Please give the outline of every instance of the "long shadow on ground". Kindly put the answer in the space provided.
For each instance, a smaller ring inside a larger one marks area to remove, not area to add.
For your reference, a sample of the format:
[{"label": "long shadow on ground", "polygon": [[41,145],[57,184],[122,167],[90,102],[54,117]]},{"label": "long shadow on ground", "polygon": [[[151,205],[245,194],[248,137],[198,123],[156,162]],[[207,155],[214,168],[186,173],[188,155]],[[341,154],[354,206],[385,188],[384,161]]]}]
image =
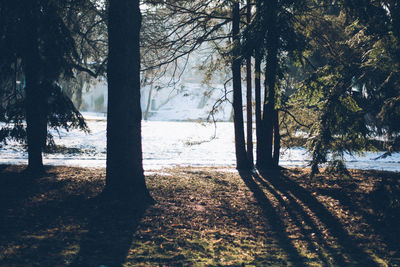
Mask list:
[{"label": "long shadow on ground", "polygon": [[46,168],[49,173],[37,177],[33,177],[23,171],[23,167],[12,167],[12,170],[3,171],[7,168],[3,168],[0,172],[0,211],[1,215],[0,222],[0,248],[1,252],[0,261],[0,266],[29,266],[33,265],[50,266],[67,264],[69,255],[64,254],[65,250],[79,240],[80,232],[78,225],[84,225],[88,204],[85,197],[73,193],[66,189],[64,181],[56,179],[50,168]]},{"label": "long shadow on ground", "polygon": [[125,261],[132,243],[134,233],[144,213],[145,208],[134,208],[131,203],[124,201],[109,201],[99,198],[100,204],[93,213],[88,227],[88,231],[83,237],[81,241],[79,253],[72,266],[121,266]]},{"label": "long shadow on ground", "polygon": [[276,238],[280,246],[285,252],[288,258],[288,262],[292,263],[296,266],[305,266],[305,260],[299,253],[287,235],[285,228],[284,223],[282,219],[276,211],[270,200],[263,191],[253,178],[253,173],[240,171],[239,173],[245,183],[253,193],[257,201],[258,201],[262,208],[263,213],[269,224],[273,232],[276,233]]},{"label": "long shadow on ground", "polygon": [[258,173],[248,173],[240,172],[241,177],[254,194],[257,200],[261,205],[265,215],[278,237],[282,247],[284,248],[294,264],[299,265],[310,263],[314,260],[320,264],[346,266],[350,265],[357,266],[380,266],[359,245],[365,241],[357,239],[349,234],[342,224],[314,195],[286,176],[284,171],[278,170]]},{"label": "long shadow on ground", "polygon": [[[145,209],[136,209],[124,202],[108,201],[98,196],[103,189],[105,173],[101,170],[96,171],[76,168],[48,168],[45,176],[33,178],[22,172],[19,166],[0,167],[0,266],[120,266],[124,263],[135,265],[164,265],[171,266],[211,262],[212,266],[229,262],[236,266],[244,262],[258,266],[262,264],[300,266],[375,266],[379,265],[399,266],[399,227],[400,210],[397,201],[400,197],[399,174],[388,173],[385,179],[382,173],[360,173],[359,179],[344,180],[322,176],[317,180],[309,180],[304,170],[287,170],[258,173],[239,172],[245,184],[237,182],[238,176],[207,171],[180,170],[172,171],[173,177],[156,175],[149,182],[160,201],[157,207],[150,210],[138,228]],[[251,253],[244,260],[242,255],[250,251]],[[256,202],[247,187],[253,192]]]},{"label": "long shadow on ground", "polygon": [[[400,188],[397,176],[392,173],[380,173],[381,181],[378,182],[373,190],[369,194],[364,194],[341,189],[342,188],[321,188],[316,190],[318,194],[328,196],[338,201],[348,210],[354,214],[363,218],[368,225],[385,241],[385,249],[388,249],[393,255],[393,259],[397,259],[397,263],[392,264],[398,266],[400,257],[400,229],[399,225],[400,215]],[[355,182],[353,180],[348,187],[354,186]]]},{"label": "long shadow on ground", "polygon": [[104,185],[104,180],[94,177],[90,170],[76,169],[78,179],[74,179],[72,170],[66,175],[62,176],[60,171],[54,171],[51,167],[46,169],[47,173],[39,177],[34,178],[23,172],[23,167],[4,167],[0,165],[0,266],[121,266],[126,259],[136,227],[141,218],[144,211],[143,209],[134,209],[129,205],[119,201],[108,202],[96,196],[100,193]]}]

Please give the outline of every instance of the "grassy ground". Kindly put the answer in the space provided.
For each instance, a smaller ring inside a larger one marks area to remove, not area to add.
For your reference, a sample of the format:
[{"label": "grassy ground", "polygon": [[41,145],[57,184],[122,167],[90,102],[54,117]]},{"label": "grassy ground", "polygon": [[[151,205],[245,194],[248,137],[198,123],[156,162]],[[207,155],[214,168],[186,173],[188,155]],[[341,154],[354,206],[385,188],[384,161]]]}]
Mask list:
[{"label": "grassy ground", "polygon": [[291,169],[257,174],[236,172],[231,169],[218,168],[176,168],[161,170],[147,176],[147,184],[156,203],[145,210],[135,210],[130,203],[107,202],[97,197],[104,185],[104,170],[97,170],[63,167],[50,167],[44,176],[34,179],[22,173],[23,166],[0,166],[0,266],[147,266],[212,265],[246,266],[250,265],[295,266],[400,266],[399,209],[400,173],[364,171],[351,171],[352,178],[321,175],[310,180],[307,169]]}]

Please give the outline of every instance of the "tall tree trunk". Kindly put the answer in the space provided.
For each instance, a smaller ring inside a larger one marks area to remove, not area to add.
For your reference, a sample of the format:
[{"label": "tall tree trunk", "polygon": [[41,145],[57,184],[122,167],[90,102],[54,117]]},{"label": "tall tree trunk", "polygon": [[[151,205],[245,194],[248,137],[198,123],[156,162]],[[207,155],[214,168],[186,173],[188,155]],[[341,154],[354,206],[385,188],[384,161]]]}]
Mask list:
[{"label": "tall tree trunk", "polygon": [[139,34],[141,26],[141,16],[138,0],[109,0],[109,23],[108,27],[109,41],[109,51],[107,75],[108,79],[108,106],[107,129],[107,156],[106,179],[106,192],[112,196],[133,199],[137,207],[141,207],[152,200],[145,183],[142,159],[141,126],[140,87],[140,63]]},{"label": "tall tree trunk", "polygon": [[37,32],[36,4],[33,2],[27,12],[27,16],[25,28],[26,32],[24,33],[26,38],[23,53],[23,63],[26,82],[25,93],[25,101],[26,123],[28,154],[28,166],[27,170],[32,173],[36,174],[44,172],[42,155],[43,141],[43,124],[47,125],[46,119],[43,113],[43,107],[44,103],[40,88],[40,63],[39,46]]},{"label": "tall tree trunk", "polygon": [[278,110],[274,110],[274,123],[273,121],[274,127],[274,141],[273,160],[273,167],[276,168],[279,166],[280,147],[280,138],[279,119],[279,112]]},{"label": "tall tree trunk", "polygon": [[261,113],[262,115],[261,104],[261,56],[259,52],[260,51],[256,51],[255,60],[255,109],[256,131],[256,152],[257,162],[256,166],[258,167],[262,161],[261,162],[261,157],[262,153],[261,152],[263,146],[262,141],[263,141],[262,132],[262,118]]},{"label": "tall tree trunk", "polygon": [[[253,152],[253,132],[252,105],[252,79],[251,75],[252,71],[251,62],[251,56],[246,57],[246,84],[247,86],[246,91],[246,95],[247,105],[246,103],[247,111],[247,155],[249,163],[252,167],[254,165]],[[251,20],[251,1],[249,0],[247,2],[246,19],[248,24],[250,24]]]},{"label": "tall tree trunk", "polygon": [[239,37],[239,25],[240,19],[239,6],[239,2],[233,2],[232,19],[232,31],[234,48],[233,52],[232,69],[233,95],[234,126],[235,138],[236,160],[237,165],[237,169],[250,169],[250,165],[247,156],[245,146],[244,126],[243,113],[242,95],[241,80],[241,64],[238,52],[237,46],[240,40]]},{"label": "tall tree trunk", "polygon": [[275,92],[276,76],[278,64],[278,59],[277,57],[279,37],[277,33],[277,22],[276,18],[277,14],[277,1],[275,0],[271,1],[267,0],[265,2],[266,11],[265,16],[266,16],[267,36],[266,34],[267,42],[267,50],[265,87],[264,104],[262,121],[263,135],[264,141],[261,150],[260,160],[257,162],[260,169],[269,169],[273,168],[273,123],[275,100]]}]

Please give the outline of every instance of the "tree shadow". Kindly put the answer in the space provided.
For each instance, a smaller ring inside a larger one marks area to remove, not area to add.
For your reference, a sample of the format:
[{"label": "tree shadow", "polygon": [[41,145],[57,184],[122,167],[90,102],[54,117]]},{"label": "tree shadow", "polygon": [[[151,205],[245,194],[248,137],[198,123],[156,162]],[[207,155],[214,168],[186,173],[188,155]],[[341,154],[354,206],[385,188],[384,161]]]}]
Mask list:
[{"label": "tree shadow", "polygon": [[96,196],[103,186],[103,181],[99,179],[82,179],[73,182],[71,177],[65,177],[57,180],[57,173],[47,173],[43,178],[33,178],[23,172],[22,168],[13,168],[0,170],[0,255],[0,266],[68,266],[121,266],[125,261],[131,245],[133,234],[146,208],[135,208],[133,202],[121,201],[108,201],[102,197]]},{"label": "tree shadow", "polygon": [[397,251],[397,254],[400,253],[400,239],[398,238],[400,235],[400,228],[397,226],[400,219],[400,205],[397,203],[400,198],[399,182],[395,185],[394,179],[384,177],[381,182],[375,185],[375,189],[366,195],[360,194],[356,194],[353,192],[349,192],[346,190],[335,188],[321,188],[317,190],[318,194],[328,196],[339,201],[343,206],[354,214],[360,215],[365,221],[378,235],[382,237],[390,251]]},{"label": "tree shadow", "polygon": [[[65,264],[63,252],[70,243],[74,243],[79,236],[79,232],[73,230],[74,226],[82,223],[87,205],[87,199],[81,195],[76,195],[63,191],[64,183],[55,179],[50,174],[42,179],[28,175],[22,168],[12,167],[4,172],[0,171],[0,211],[2,215],[0,219],[0,248],[3,254],[0,258],[0,266],[22,266],[31,265],[52,266]],[[57,190],[58,194],[52,194]]]},{"label": "tree shadow", "polygon": [[128,201],[114,200],[110,200],[99,196],[93,199],[92,198],[94,210],[90,218],[87,232],[81,239],[79,252],[72,266],[121,266],[125,261],[132,243],[133,236],[142,217],[147,207],[148,206],[136,207],[134,203]]},{"label": "tree shadow", "polygon": [[[293,257],[296,261],[307,253],[313,253],[318,257],[318,261],[326,265],[338,265],[342,266],[347,265],[372,266],[379,265],[359,246],[362,240],[357,240],[346,231],[340,221],[317,199],[308,191],[287,177],[284,171],[276,170],[263,172],[241,175],[246,184],[253,192],[256,198],[262,206],[264,213],[269,221],[278,221],[272,226],[277,233],[286,234],[286,237],[281,238],[281,242],[286,243],[286,250],[289,255],[297,255]],[[287,236],[286,229],[289,226],[297,229],[300,238],[305,244],[305,248],[301,249],[296,249],[293,245],[293,240]],[[286,215],[278,215],[278,209],[284,210]],[[274,208],[271,204],[273,198],[277,203]]]},{"label": "tree shadow", "polygon": [[[341,222],[314,196],[308,191],[287,177],[283,172],[275,173],[267,173],[265,172],[260,174],[265,181],[268,181],[278,190],[287,195],[292,195],[302,202],[304,206],[311,210],[328,231],[331,236],[335,239],[335,245],[330,245],[330,250],[336,252],[336,257],[333,257],[339,265],[350,263],[361,266],[379,266],[359,245],[364,241],[354,238],[356,237],[350,235],[344,228]],[[322,238],[323,238],[321,231],[314,233]],[[309,216],[306,212],[303,216]]]},{"label": "tree shadow", "polygon": [[280,206],[283,207],[288,214],[290,219],[299,230],[301,237],[307,244],[308,249],[316,253],[320,261],[321,261],[326,265],[332,265],[333,263],[332,258],[339,264],[344,264],[345,260],[342,254],[331,248],[323,236],[317,234],[320,230],[316,222],[312,219],[298,202],[292,194],[284,194],[273,186],[260,177],[256,172],[253,177],[259,183],[278,200]]},{"label": "tree shadow", "polygon": [[276,233],[276,237],[279,245],[285,252],[288,258],[288,261],[292,263],[295,266],[305,266],[305,260],[299,253],[287,235],[285,229],[283,220],[275,210],[270,200],[259,186],[253,179],[253,173],[245,171],[238,171],[241,177],[249,189],[253,192],[254,196],[261,206],[264,215],[268,222],[273,232]]},{"label": "tree shadow", "polygon": [[15,171],[11,172],[7,170],[7,166],[3,164],[0,168],[0,201],[1,199],[0,205],[4,206],[16,199],[23,198],[27,196],[33,183],[33,179],[27,179],[26,175],[20,171],[19,172]]}]

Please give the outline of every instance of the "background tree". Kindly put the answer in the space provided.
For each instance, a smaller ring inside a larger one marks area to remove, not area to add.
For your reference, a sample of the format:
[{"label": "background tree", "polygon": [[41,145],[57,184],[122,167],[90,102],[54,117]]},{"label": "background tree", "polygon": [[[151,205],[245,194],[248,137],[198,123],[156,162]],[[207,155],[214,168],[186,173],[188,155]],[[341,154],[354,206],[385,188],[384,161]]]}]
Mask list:
[{"label": "background tree", "polygon": [[[256,89],[256,110],[257,162],[257,168],[262,169],[268,169],[275,168],[279,165],[280,143],[280,137],[279,108],[282,88],[280,81],[283,78],[286,68],[284,59],[290,57],[294,56],[296,50],[301,50],[303,46],[303,39],[299,33],[295,30],[294,24],[296,13],[302,13],[303,1],[258,1],[256,5],[256,13],[252,22],[243,32],[243,44],[242,50],[243,55],[255,55]],[[261,101],[261,86],[260,82],[261,62],[265,60],[265,77],[263,99]]]},{"label": "background tree", "polygon": [[262,131],[263,135],[262,138],[265,138],[264,146],[260,149],[260,158],[257,159],[257,167],[260,169],[269,169],[273,168],[273,124],[275,109],[275,93],[278,65],[279,34],[277,31],[277,23],[278,1],[265,1],[264,10],[266,33],[266,52],[267,56],[266,58],[265,81],[265,89],[263,111],[263,116],[261,122]]},{"label": "background tree", "polygon": [[232,74],[233,96],[234,124],[235,142],[236,160],[238,169],[247,169],[251,168],[249,160],[246,153],[245,142],[243,119],[242,89],[241,86],[241,58],[239,53],[240,31],[240,9],[239,2],[232,2],[232,39],[233,43],[232,60]]},{"label": "background tree", "polygon": [[[297,122],[302,121],[302,130],[309,133],[309,140],[308,144],[313,156],[312,163],[313,174],[318,172],[318,165],[328,161],[331,156],[330,169],[337,171],[344,169],[343,158],[345,153],[360,153],[366,150],[377,149],[377,136],[386,136],[387,140],[386,145],[389,151],[396,147],[396,131],[384,116],[385,103],[394,108],[390,113],[396,115],[396,105],[391,105],[398,95],[398,86],[392,77],[396,77],[396,57],[395,52],[398,46],[391,23],[384,23],[379,26],[375,23],[368,24],[366,20],[359,19],[360,10],[375,10],[374,16],[371,12],[371,18],[379,17],[381,21],[385,20],[382,14],[390,15],[386,11],[382,12],[383,7],[376,3],[364,4],[358,9],[348,4],[347,9],[335,3],[326,4],[318,1],[314,2],[309,1],[307,10],[296,19],[297,30],[307,37],[307,48],[298,59],[297,74],[293,73],[296,79],[303,78],[298,92],[292,96],[289,102],[293,110],[304,110],[303,115],[297,116]],[[303,117],[311,112],[318,115],[313,122]],[[386,21],[391,20],[386,17]]]},{"label": "background tree", "polygon": [[[86,33],[86,41],[82,40],[78,43],[79,28],[79,21],[71,18],[78,18],[83,11],[88,16],[92,16],[96,9],[90,1],[29,1],[19,0],[0,3],[3,21],[0,46],[4,48],[1,63],[1,68],[8,71],[1,72],[2,119],[6,122],[6,126],[1,129],[1,140],[4,141],[8,138],[26,139],[28,146],[28,170],[35,172],[43,172],[42,152],[46,146],[46,140],[51,143],[52,139],[47,130],[48,126],[55,128],[59,127],[87,129],[82,116],[72,103],[65,93],[67,88],[60,88],[60,82],[75,78],[75,70],[83,70],[96,76],[92,67],[85,64],[88,58],[95,60],[99,59],[91,52],[84,52],[85,47],[89,46],[87,41],[90,35]],[[17,90],[17,81],[24,87],[24,92]],[[90,45],[92,50],[96,47],[95,42]],[[26,133],[23,122],[26,118]]]},{"label": "background tree", "polygon": [[[237,166],[241,169],[249,169],[250,164],[246,150],[245,143],[241,81],[241,67],[243,59],[240,49],[240,28],[245,25],[240,22],[245,16],[246,12],[240,9],[240,4],[236,1],[226,1],[222,2],[214,1],[151,1],[154,6],[154,10],[150,9],[146,11],[147,16],[158,21],[157,25],[164,25],[165,29],[158,34],[150,34],[151,31],[158,30],[159,26],[149,28],[149,31],[145,31],[150,37],[145,39],[150,42],[143,46],[143,51],[146,51],[144,61],[146,66],[155,66],[170,63],[189,54],[200,47],[203,44],[209,49],[210,55],[205,58],[210,61],[205,62],[201,69],[209,68],[206,72],[206,79],[210,79],[216,69],[222,69],[227,66],[232,65],[231,69],[232,73],[234,126],[235,132],[235,143],[237,159]],[[216,106],[227,99],[226,95],[216,103]],[[232,22],[232,31],[230,32],[227,26]],[[219,60],[215,62],[213,54],[217,54]],[[251,98],[248,108],[251,109]],[[248,141],[248,145],[252,146],[252,142]],[[251,126],[247,128],[251,132],[252,128]],[[159,23],[162,18],[164,23]],[[167,22],[164,18],[168,18]],[[215,112],[214,108],[211,112]]]},{"label": "background tree", "polygon": [[398,119],[400,114],[400,102],[399,98],[400,92],[400,29],[400,19],[398,15],[400,11],[400,4],[398,0],[390,1],[343,1],[347,12],[359,23],[360,31],[355,35],[362,37],[361,41],[358,46],[369,47],[369,50],[364,50],[364,55],[360,70],[360,76],[358,77],[357,84],[367,91],[368,95],[373,96],[375,112],[373,112],[376,122],[374,126],[378,130],[378,134],[384,136],[387,141],[385,147],[387,152],[384,156],[390,155],[393,152],[400,150],[400,124]]},{"label": "background tree", "polygon": [[[254,162],[253,155],[254,154],[253,147],[253,111],[252,82],[252,56],[248,55],[246,58],[246,106],[247,124],[246,131],[247,129],[246,139],[247,157],[251,166],[254,166]],[[246,8],[246,23],[249,24],[251,23],[251,15],[252,5],[250,0],[248,0]]]}]

